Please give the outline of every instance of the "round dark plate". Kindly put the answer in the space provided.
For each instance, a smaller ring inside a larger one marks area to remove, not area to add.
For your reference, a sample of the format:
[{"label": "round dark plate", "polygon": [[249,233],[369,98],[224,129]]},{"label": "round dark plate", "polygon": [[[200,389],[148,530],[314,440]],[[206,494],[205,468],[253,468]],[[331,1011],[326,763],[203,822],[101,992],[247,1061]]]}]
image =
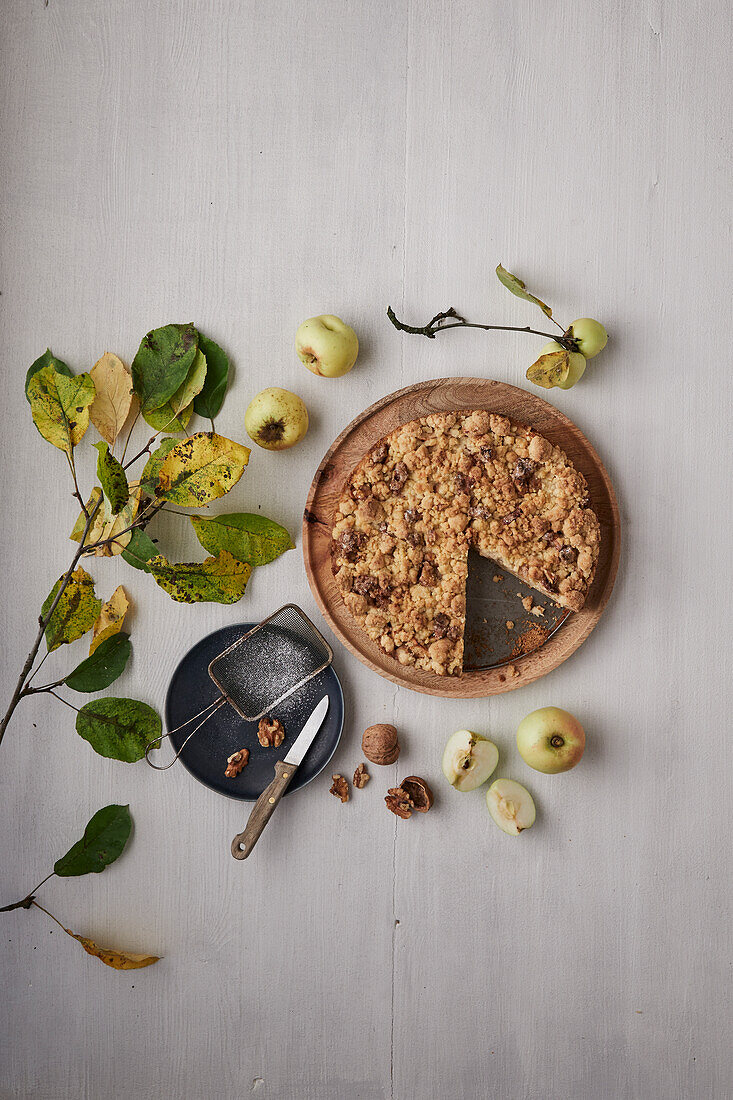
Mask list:
[{"label": "round dark plate", "polygon": [[[317,776],[332,757],[341,736],[344,717],[343,692],[337,675],[332,665],[272,710],[272,715],[282,720],[287,737],[279,749],[263,748],[257,738],[257,723],[244,721],[227,702],[214,712],[194,735],[182,751],[179,759],[196,780],[221,794],[243,801],[255,801],[274,777],[275,762],[283,759],[317,703],[326,693],[329,697],[329,708],[325,720],[286,793],[296,790]],[[206,636],[188,651],[175,670],[168,689],[165,706],[167,730],[175,729],[221,696],[208,673],[209,663],[256,624],[246,623],[224,627]],[[224,776],[228,756],[242,748],[251,750],[248,765],[237,777],[230,779]],[[195,723],[170,736],[170,740],[177,753]]]}]

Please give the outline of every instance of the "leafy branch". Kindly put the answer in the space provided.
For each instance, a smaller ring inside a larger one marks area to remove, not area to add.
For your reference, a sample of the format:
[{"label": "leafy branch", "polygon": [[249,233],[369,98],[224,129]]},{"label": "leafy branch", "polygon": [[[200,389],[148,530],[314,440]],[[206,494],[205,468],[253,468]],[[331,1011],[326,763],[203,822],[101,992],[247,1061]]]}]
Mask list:
[{"label": "leafy branch", "polygon": [[54,869],[23,899],[0,908],[0,912],[8,912],[18,909],[38,908],[58,924],[67,935],[81,943],[85,951],[114,969],[122,970],[142,968],[159,961],[159,957],[100,947],[93,940],[74,933],[36,899],[36,894],[51,877],[77,877],[92,873],[101,873],[122,854],[129,838],[132,826],[132,821],[128,806],[112,804],[97,811],[87,824],[83,837],[72,846],[54,865]]}]

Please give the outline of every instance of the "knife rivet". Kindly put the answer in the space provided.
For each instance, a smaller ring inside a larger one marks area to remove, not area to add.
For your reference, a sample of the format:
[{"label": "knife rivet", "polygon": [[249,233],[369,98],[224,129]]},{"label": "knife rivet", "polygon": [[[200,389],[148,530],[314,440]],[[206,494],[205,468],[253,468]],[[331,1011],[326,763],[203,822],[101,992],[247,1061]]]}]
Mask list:
[{"label": "knife rivet", "polygon": [[288,772],[283,772],[283,778],[288,778],[289,774]]},{"label": "knife rivet", "polygon": [[275,800],[275,798],[274,797],[270,797],[268,801],[269,801],[269,804],[274,804]]}]

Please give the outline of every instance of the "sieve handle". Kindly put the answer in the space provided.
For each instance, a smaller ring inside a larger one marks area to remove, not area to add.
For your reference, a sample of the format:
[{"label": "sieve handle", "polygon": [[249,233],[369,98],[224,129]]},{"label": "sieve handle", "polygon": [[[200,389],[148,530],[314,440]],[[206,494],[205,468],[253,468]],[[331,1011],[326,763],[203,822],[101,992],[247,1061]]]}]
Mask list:
[{"label": "sieve handle", "polygon": [[231,850],[233,857],[240,860],[247,859],[283,795],[287,789],[298,767],[279,761],[275,764],[275,778],[261,794],[254,805],[244,831],[233,838]]}]

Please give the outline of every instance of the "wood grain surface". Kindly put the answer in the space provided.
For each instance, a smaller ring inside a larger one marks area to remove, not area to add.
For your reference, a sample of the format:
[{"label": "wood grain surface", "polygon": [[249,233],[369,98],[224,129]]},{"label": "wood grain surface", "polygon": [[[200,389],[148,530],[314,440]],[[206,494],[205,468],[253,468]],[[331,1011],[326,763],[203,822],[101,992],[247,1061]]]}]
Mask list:
[{"label": "wood grain surface", "polygon": [[[515,386],[489,379],[451,378],[418,383],[382,398],[355,418],[331,445],[317,471],[307,498],[302,528],[303,554],[307,576],[320,609],[341,642],[368,667],[393,682],[426,694],[457,699],[480,698],[515,690],[547,674],[573,654],[595,627],[610,597],[618,568],[621,540],[619,511],[612,485],[599,456],[577,426],[545,400]],[[348,477],[370,448],[400,425],[436,412],[449,412],[481,408],[505,415],[516,423],[526,423],[563,449],[577,469],[584,474],[601,529],[601,547],[594,581],[582,611],[569,616],[561,628],[549,637],[540,648],[513,661],[518,675],[509,677],[503,667],[464,671],[463,677],[442,677],[408,666],[401,666],[381,650],[361,629],[346,609],[332,571],[331,534],[336,510]]]},{"label": "wood grain surface", "polygon": [[[241,483],[212,512],[262,510],[298,536],[308,490],[324,452],[350,421],[380,397],[425,380],[459,376],[518,384],[545,340],[516,332],[450,331],[433,340],[396,333],[385,309],[416,325],[451,305],[473,320],[545,327],[542,314],[497,283],[496,263],[520,274],[564,322],[598,316],[612,338],[573,390],[546,395],[594,443],[620,503],[623,551],[614,591],[598,626],[569,661],[523,689],[485,699],[449,700],[408,691],[366,669],[323,624],[346,695],[345,732],[327,775],[284,798],[247,861],[231,859],[230,839],[243,828],[242,806],[196,784],[182,766],[164,773],[100,758],[74,731],[74,713],[46,696],[22,704],[0,749],[0,905],[22,898],[79,836],[92,812],[109,803],[129,803],[135,826],[124,856],[101,875],[49,880],[39,897],[68,927],[103,944],[165,956],[149,969],[119,974],[97,962],[38,910],[0,914],[0,1098],[12,1100],[519,1100],[727,1100],[730,1094],[732,812],[729,753],[731,703],[730,486],[733,379],[729,366],[730,262],[730,6],[722,0],[490,0],[267,0],[5,0],[0,58],[0,328],[3,367],[0,688],[7,698],[33,637],[40,604],[71,557],[68,535],[77,514],[64,459],[34,431],[23,389],[25,369],[48,346],[79,372],[110,350],[129,362],[151,326],[192,319],[231,354],[235,376],[216,429],[242,441],[245,406],[266,385],[297,391],[310,408],[310,433],[294,450],[275,455],[256,449]],[[241,604],[181,606],[118,559],[95,559],[90,569],[105,599],[122,582],[131,596],[132,660],[111,692],[161,706],[178,660],[203,635],[226,624],[257,620],[292,599],[322,626],[298,548],[254,574]],[[494,827],[481,790],[461,795],[444,784],[439,763],[447,736],[463,726],[491,736],[500,748],[499,774],[525,782],[538,804],[537,824],[514,840]],[[559,777],[531,772],[518,757],[513,733],[526,713],[550,703],[572,710],[586,727],[588,747],[579,767]],[[358,365],[342,380],[313,377],[292,351],[297,324],[319,312],[336,312],[359,332]],[[380,720],[399,727],[402,755],[343,804],[328,793],[331,771],[350,776],[361,758],[361,731]],[[432,811],[401,822],[384,807],[386,788],[410,773],[424,776],[436,793]],[[170,515],[152,530],[172,561],[203,557],[187,519]],[[83,640],[48,657],[53,678],[87,654]],[[80,447],[82,489],[93,485],[95,452]]]}]

